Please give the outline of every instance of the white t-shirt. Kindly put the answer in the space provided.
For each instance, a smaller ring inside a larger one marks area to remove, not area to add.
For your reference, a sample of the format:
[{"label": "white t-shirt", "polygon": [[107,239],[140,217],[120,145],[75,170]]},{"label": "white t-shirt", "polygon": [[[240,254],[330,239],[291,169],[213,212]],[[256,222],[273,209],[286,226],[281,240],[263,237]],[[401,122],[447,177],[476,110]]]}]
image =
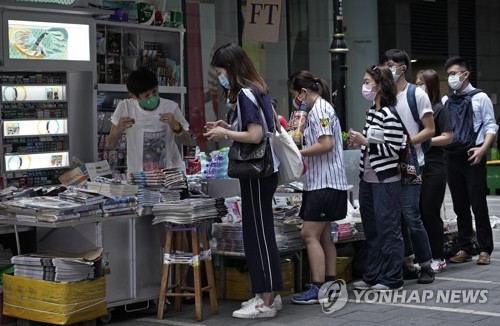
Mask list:
[{"label": "white t-shirt", "polygon": [[135,120],[134,126],[125,130],[127,141],[127,173],[176,167],[184,170],[185,166],[176,143],[175,142],[175,135],[168,124],[159,120],[161,115],[165,113],[172,113],[184,130],[189,130],[189,125],[181,112],[177,103],[166,99],[160,98],[159,106],[154,111],[148,111],[141,108],[136,99],[127,99],[120,102],[117,107],[110,120],[116,127],[121,117],[128,117]]},{"label": "white t-shirt", "polygon": [[[418,124],[414,119],[409,106],[407,99],[407,95],[408,85],[404,90],[397,95],[397,103],[396,108],[398,113],[410,136],[413,136],[419,133],[419,128]],[[419,118],[422,119],[425,114],[431,112],[429,113],[433,114],[433,110],[428,96],[425,91],[418,87],[417,87],[415,92],[415,96],[416,100]],[[425,164],[424,154],[419,143],[415,147],[417,154],[419,165],[422,166]]]}]

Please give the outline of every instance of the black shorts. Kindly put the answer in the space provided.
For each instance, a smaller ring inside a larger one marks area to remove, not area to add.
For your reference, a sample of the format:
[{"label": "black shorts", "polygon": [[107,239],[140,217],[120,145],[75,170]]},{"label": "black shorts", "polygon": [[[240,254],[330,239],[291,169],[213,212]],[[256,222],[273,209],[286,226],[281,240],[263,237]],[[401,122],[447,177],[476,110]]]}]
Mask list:
[{"label": "black shorts", "polygon": [[299,215],[305,221],[316,221],[320,222],[341,220],[345,218],[347,213],[347,190],[339,190],[331,188],[308,191],[304,191],[303,194],[301,209]]}]

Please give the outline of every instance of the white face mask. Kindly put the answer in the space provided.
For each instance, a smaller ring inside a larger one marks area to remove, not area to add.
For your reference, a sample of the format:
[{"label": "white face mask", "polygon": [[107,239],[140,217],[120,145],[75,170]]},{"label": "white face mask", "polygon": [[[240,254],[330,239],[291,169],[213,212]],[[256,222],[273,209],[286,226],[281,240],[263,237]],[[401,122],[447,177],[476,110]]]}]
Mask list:
[{"label": "white face mask", "polygon": [[397,71],[397,70],[399,67],[394,66],[389,69],[391,70],[394,82],[396,82],[399,78],[401,75],[400,73],[398,76]]},{"label": "white face mask", "polygon": [[460,81],[460,77],[461,77],[463,73],[459,75],[457,74],[448,76],[448,83],[451,89],[456,90],[460,89],[463,83],[463,81]]},{"label": "white face mask", "polygon": [[424,91],[426,92],[426,85],[424,84],[422,84],[417,87],[419,87]]}]

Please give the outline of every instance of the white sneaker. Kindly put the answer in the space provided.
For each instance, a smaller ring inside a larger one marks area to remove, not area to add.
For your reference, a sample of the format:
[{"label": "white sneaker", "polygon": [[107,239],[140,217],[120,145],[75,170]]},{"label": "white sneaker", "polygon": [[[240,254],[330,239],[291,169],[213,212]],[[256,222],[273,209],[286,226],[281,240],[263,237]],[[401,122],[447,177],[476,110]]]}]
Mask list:
[{"label": "white sneaker", "polygon": [[445,260],[437,259],[439,260],[432,260],[431,265],[431,267],[435,273],[438,273],[442,271],[446,268],[447,265]]},{"label": "white sneaker", "polygon": [[[261,294],[256,294],[255,297],[241,303],[242,308],[249,305],[257,306],[262,304],[264,303],[260,295]],[[278,295],[274,297],[273,305],[276,309],[277,311],[281,311],[282,309],[282,300],[280,295]]]},{"label": "white sneaker", "polygon": [[417,271],[420,271],[421,270],[421,266],[417,263],[416,264],[415,262],[414,267]]},{"label": "white sneaker", "polygon": [[232,313],[232,317],[244,319],[267,318],[271,318],[276,316],[277,312],[275,306],[268,307],[264,305],[258,306],[248,305],[237,310]]},{"label": "white sneaker", "polygon": [[354,282],[353,285],[354,289],[361,290],[369,290],[371,289],[373,285],[367,283],[361,280],[361,281]]},{"label": "white sneaker", "polygon": [[370,288],[373,290],[379,292],[388,292],[399,291],[403,289],[403,287],[402,286],[398,287],[394,287],[392,288],[390,287],[379,283],[379,284],[374,285]]}]

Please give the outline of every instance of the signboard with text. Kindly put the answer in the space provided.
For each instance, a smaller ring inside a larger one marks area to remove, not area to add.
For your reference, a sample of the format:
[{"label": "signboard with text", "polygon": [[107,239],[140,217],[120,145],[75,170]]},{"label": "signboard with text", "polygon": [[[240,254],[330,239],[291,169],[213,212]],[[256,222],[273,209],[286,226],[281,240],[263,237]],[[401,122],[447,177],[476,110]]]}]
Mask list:
[{"label": "signboard with text", "polygon": [[243,35],[243,40],[262,42],[269,42],[273,43],[278,41],[279,37],[279,33],[281,10],[281,0],[247,0],[246,9],[244,30]]}]

